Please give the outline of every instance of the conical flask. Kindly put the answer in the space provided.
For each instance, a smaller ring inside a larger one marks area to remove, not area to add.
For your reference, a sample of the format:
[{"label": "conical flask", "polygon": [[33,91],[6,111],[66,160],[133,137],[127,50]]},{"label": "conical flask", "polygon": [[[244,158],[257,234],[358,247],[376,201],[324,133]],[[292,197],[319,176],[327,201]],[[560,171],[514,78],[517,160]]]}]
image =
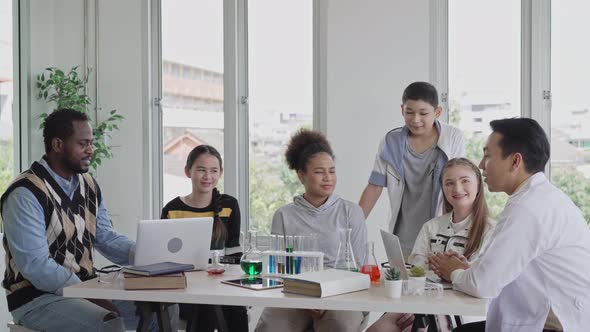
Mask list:
[{"label": "conical flask", "polygon": [[374,242],[372,241],[367,242],[367,246],[364,257],[360,272],[369,275],[372,283],[379,283],[380,279],[380,273],[378,264],[376,258],[374,254]]},{"label": "conical flask", "polygon": [[249,231],[249,246],[247,250],[241,258],[240,264],[242,269],[247,275],[251,276],[260,274],[262,271],[262,258],[263,256],[261,251],[257,247],[257,236],[256,231]]},{"label": "conical flask", "polygon": [[340,241],[337,255],[334,267],[337,269],[339,269],[351,271],[358,272],[358,266],[354,254],[352,247],[351,240],[351,236],[352,228],[345,228],[343,229],[339,229]]}]

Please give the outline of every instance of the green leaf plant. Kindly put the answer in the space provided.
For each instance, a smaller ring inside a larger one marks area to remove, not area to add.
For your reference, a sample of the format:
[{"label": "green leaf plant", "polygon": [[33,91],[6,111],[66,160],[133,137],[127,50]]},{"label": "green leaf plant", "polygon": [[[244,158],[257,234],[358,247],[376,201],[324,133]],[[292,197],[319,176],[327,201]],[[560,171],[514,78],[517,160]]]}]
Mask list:
[{"label": "green leaf plant", "polygon": [[[50,67],[36,77],[36,86],[38,89],[37,97],[49,104],[56,104],[55,110],[66,108],[72,109],[86,113],[91,102],[89,97],[86,93],[86,89],[91,69],[87,68],[83,76],[78,74],[78,66],[71,68],[67,73],[62,70],[55,67]],[[94,151],[91,161],[91,167],[96,170],[104,159],[111,159],[113,155],[111,148],[106,142],[106,138],[111,138],[111,133],[115,130],[119,130],[118,125],[125,118],[118,114],[116,110],[111,110],[106,119],[93,125],[94,141],[93,145]],[[44,128],[45,123],[48,113],[42,113],[39,117],[41,121],[39,129]]]},{"label": "green leaf plant", "polygon": [[413,266],[409,271],[409,275],[412,277],[424,277],[426,274],[424,268],[423,268],[420,266]]},{"label": "green leaf plant", "polygon": [[386,280],[390,280],[395,281],[400,280],[400,272],[398,268],[394,266],[395,267],[391,267],[386,270],[385,271],[384,277]]}]

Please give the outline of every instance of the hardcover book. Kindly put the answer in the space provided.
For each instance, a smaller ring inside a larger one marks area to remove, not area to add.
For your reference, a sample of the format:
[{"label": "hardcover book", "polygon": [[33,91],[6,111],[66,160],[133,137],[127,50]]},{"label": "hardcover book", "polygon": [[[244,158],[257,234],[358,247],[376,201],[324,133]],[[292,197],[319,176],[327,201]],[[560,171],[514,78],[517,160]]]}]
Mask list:
[{"label": "hardcover book", "polygon": [[186,277],[183,271],[171,274],[154,276],[144,276],[133,274],[124,273],[124,290],[130,290],[155,289],[185,289],[187,285]]},{"label": "hardcover book", "polygon": [[193,270],[195,267],[191,264],[185,264],[170,262],[162,262],[164,263],[159,263],[140,266],[136,266],[126,267],[122,269],[124,273],[134,274],[138,275],[149,276],[155,276],[187,271]]},{"label": "hardcover book", "polygon": [[284,288],[282,292],[299,294],[318,297],[326,297],[368,289],[370,286],[370,276],[362,273],[333,269],[326,269],[328,270],[304,273],[293,276],[283,277]]}]

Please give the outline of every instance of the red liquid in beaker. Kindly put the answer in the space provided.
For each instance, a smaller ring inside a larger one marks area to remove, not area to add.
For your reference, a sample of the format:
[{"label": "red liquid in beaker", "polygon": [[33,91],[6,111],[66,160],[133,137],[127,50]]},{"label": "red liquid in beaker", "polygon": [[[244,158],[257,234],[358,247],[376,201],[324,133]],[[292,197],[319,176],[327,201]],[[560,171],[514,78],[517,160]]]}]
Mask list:
[{"label": "red liquid in beaker", "polygon": [[360,272],[366,274],[370,276],[371,283],[379,283],[380,279],[380,274],[379,267],[375,265],[363,265],[361,268]]}]

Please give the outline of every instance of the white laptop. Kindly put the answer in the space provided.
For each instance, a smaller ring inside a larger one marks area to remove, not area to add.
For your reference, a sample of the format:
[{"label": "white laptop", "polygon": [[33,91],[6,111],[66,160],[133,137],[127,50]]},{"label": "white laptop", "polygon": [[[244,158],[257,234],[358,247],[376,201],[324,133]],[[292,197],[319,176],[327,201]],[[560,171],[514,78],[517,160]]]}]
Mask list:
[{"label": "white laptop", "polygon": [[383,230],[381,230],[381,235],[390,266],[396,266],[400,272],[400,278],[403,280],[407,280],[408,276],[402,251],[399,239],[396,235]]},{"label": "white laptop", "polygon": [[[407,280],[408,276],[405,262],[399,239],[396,235],[383,230],[381,230],[381,234],[384,245],[390,266],[396,266],[400,271],[400,278],[403,280]],[[435,283],[440,283],[443,285],[443,289],[452,289],[452,284],[443,280],[435,274],[430,270],[426,271],[427,281]]]},{"label": "white laptop", "polygon": [[210,254],[210,248],[213,224],[213,217],[203,217],[201,218],[167,219],[153,220],[143,220],[139,222],[137,229],[137,236],[135,258],[134,265],[145,265],[166,262],[193,264],[198,271],[206,268]]}]

